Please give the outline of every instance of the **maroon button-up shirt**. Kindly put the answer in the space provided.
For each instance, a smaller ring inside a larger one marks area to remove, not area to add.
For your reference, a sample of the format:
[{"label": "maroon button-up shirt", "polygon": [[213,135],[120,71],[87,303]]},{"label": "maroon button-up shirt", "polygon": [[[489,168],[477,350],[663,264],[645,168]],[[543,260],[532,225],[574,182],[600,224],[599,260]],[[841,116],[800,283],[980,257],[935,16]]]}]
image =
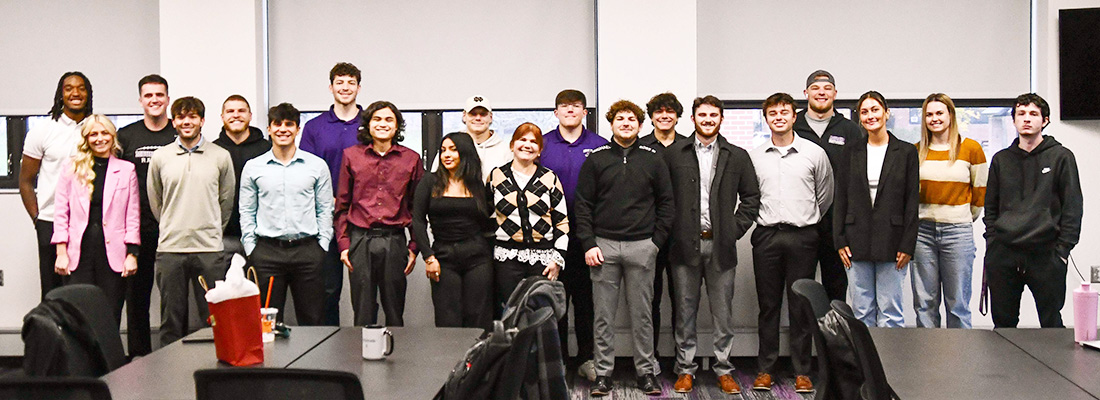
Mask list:
[{"label": "maroon button-up shirt", "polygon": [[[363,228],[407,228],[412,220],[411,210],[412,198],[416,187],[425,172],[419,153],[395,143],[384,156],[373,150],[373,145],[357,144],[344,150],[336,186],[335,233],[340,251],[349,249],[348,223]],[[408,248],[417,254],[417,245],[410,235]]]}]

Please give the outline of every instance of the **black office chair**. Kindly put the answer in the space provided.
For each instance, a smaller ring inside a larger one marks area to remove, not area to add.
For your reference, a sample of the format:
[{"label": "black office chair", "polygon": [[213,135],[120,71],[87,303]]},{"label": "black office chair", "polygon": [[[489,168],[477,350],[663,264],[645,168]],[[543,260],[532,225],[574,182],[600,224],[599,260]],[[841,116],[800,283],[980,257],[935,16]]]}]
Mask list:
[{"label": "black office chair", "polygon": [[791,318],[803,318],[810,327],[817,355],[818,374],[816,381],[817,385],[814,398],[818,400],[833,399],[837,397],[832,391],[832,386],[829,382],[832,378],[830,373],[828,351],[825,339],[818,325],[818,320],[823,317],[830,309],[828,296],[822,284],[812,279],[800,279],[792,284],[792,290],[795,294],[796,299],[788,299],[789,301],[802,303],[802,310],[810,310],[802,316],[791,316]]},{"label": "black office chair", "polygon": [[24,318],[22,334],[25,346],[24,371],[31,376],[78,376],[97,377],[116,369],[127,362],[123,349],[117,321],[103,291],[94,285],[76,284],[57,288],[47,293],[44,300]]},{"label": "black office chair", "polygon": [[98,379],[82,377],[29,377],[25,378],[10,378],[0,379],[0,399],[18,400],[111,400],[111,394],[106,383]]},{"label": "black office chair", "polygon": [[127,363],[120,336],[119,323],[112,312],[114,305],[109,304],[105,293],[99,287],[88,284],[71,284],[52,290],[45,296],[45,300],[55,300],[64,301],[74,306],[84,315],[92,330],[105,359],[108,372],[118,368]]},{"label": "black office chair", "polygon": [[873,339],[867,326],[855,317],[849,305],[840,301],[832,301],[831,308],[844,318],[862,374],[864,381],[860,389],[860,398],[867,400],[899,400],[898,396],[889,384]]},{"label": "black office chair", "polygon": [[364,396],[362,386],[358,376],[348,372],[321,370],[254,368],[224,368],[200,370],[194,373],[197,400],[288,400],[311,399],[332,399],[363,400]]}]

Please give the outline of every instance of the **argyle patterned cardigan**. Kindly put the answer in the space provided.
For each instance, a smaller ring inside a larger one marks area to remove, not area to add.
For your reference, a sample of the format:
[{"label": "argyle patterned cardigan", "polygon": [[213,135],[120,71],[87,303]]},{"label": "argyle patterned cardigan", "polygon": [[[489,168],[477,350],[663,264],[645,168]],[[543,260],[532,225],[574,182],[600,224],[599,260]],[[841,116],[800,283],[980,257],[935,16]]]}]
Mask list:
[{"label": "argyle patterned cardigan", "polygon": [[497,244],[493,257],[499,261],[515,259],[533,264],[540,263],[546,265],[552,260],[563,267],[569,229],[566,204],[560,180],[550,169],[538,164],[535,172],[525,188],[519,188],[509,163],[491,170],[487,183],[488,202],[494,206],[495,236]]}]

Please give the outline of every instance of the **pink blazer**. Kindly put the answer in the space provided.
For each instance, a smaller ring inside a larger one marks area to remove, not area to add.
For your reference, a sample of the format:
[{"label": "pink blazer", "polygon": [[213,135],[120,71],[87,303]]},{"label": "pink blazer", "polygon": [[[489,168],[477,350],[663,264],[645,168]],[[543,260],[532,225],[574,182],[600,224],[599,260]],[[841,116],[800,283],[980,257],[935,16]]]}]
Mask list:
[{"label": "pink blazer", "polygon": [[[139,189],[134,164],[113,156],[109,158],[103,193],[103,213],[102,220],[108,263],[113,271],[121,273],[124,269],[124,262],[126,255],[126,244],[140,244],[140,229]],[[54,231],[51,240],[52,244],[67,243],[70,271],[76,270],[80,260],[81,240],[89,222],[90,194],[81,182],[74,177],[71,163],[67,163],[63,168],[57,184],[55,199]]]}]

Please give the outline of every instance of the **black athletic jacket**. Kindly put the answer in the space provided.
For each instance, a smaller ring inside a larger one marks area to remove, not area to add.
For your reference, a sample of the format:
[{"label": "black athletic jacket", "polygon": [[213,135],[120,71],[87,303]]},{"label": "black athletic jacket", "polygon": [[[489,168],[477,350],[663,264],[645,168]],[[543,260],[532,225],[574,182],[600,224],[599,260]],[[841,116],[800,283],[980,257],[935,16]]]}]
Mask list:
[{"label": "black athletic jacket", "polygon": [[985,203],[985,239],[1016,247],[1032,247],[1055,246],[1059,256],[1066,258],[1079,239],[1083,209],[1083,198],[1078,170],[1073,153],[1052,137],[1044,135],[1041,143],[1029,153],[1019,148],[1018,138],[1007,148],[996,153],[990,163]]},{"label": "black athletic jacket", "polygon": [[845,146],[850,143],[855,142],[865,145],[866,141],[858,140],[866,137],[866,133],[854,122],[846,118],[838,112],[834,113],[827,126],[824,135],[819,136],[809,125],[805,116],[806,110],[797,113],[793,128],[798,135],[816,144],[825,150],[834,171],[839,168],[839,158]]},{"label": "black athletic jacket", "polygon": [[614,141],[593,150],[582,165],[576,189],[575,212],[577,219],[576,237],[582,242],[584,251],[596,247],[595,237],[621,241],[651,239],[660,248],[667,244],[674,208],[670,176],[665,162],[655,149],[641,144],[637,140],[628,148],[623,148]]}]

